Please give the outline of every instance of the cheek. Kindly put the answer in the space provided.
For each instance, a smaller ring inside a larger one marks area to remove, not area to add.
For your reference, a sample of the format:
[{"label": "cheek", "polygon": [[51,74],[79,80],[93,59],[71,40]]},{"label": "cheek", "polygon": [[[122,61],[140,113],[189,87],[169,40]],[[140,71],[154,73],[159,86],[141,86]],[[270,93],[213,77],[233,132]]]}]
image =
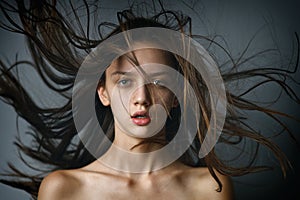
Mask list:
[{"label": "cheek", "polygon": [[163,90],[165,91],[161,91],[156,95],[155,95],[156,97],[154,98],[156,103],[160,104],[167,108],[169,111],[173,106],[174,108],[174,104],[175,100],[176,99],[174,94],[168,90]]},{"label": "cheek", "polygon": [[116,93],[114,94],[113,94],[111,102],[112,102],[111,105],[112,106],[116,108],[116,110],[119,108],[127,108],[129,104],[129,98],[125,95],[121,95]]},{"label": "cheek", "polygon": [[110,99],[110,104],[113,114],[116,115],[114,114],[124,115],[128,113],[129,103],[129,93],[125,91],[121,90],[120,90],[116,87],[111,88],[111,89],[109,93]]}]

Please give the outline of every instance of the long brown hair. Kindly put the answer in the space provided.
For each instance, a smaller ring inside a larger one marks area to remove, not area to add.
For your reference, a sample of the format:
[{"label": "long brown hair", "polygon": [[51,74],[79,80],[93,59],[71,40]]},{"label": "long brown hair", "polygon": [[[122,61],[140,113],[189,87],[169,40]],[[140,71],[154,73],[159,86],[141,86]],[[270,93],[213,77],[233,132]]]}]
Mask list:
[{"label": "long brown hair", "polygon": [[[10,163],[9,167],[13,171],[9,174],[4,174],[5,178],[1,179],[2,183],[25,190],[35,198],[41,181],[46,174],[57,169],[69,169],[81,167],[95,160],[78,139],[72,116],[71,92],[76,74],[84,58],[90,53],[92,49],[111,36],[126,30],[142,27],[161,27],[182,32],[201,42],[205,41],[209,44],[207,50],[212,46],[227,56],[227,62],[219,65],[222,76],[226,86],[226,92],[228,103],[227,114],[222,134],[219,143],[240,147],[243,140],[252,141],[255,145],[247,163],[242,166],[236,166],[220,157],[214,149],[202,160],[197,157],[204,135],[199,134],[191,147],[182,159],[186,163],[193,166],[206,166],[219,185],[219,191],[223,188],[215,173],[215,169],[223,175],[237,176],[268,169],[269,167],[255,165],[260,145],[268,148],[278,160],[284,175],[289,165],[288,159],[272,139],[259,132],[259,127],[255,127],[247,123],[247,111],[257,111],[274,120],[294,139],[292,133],[283,121],[282,117],[298,120],[288,114],[267,108],[262,104],[247,99],[246,95],[263,85],[272,83],[278,85],[285,94],[298,104],[300,101],[294,90],[288,85],[289,81],[297,82],[291,76],[296,73],[299,61],[299,45],[298,36],[296,35],[298,48],[296,53],[296,58],[290,62],[290,66],[243,68],[246,64],[257,56],[269,54],[271,50],[264,50],[242,60],[243,55],[235,59],[231,55],[226,48],[212,38],[192,33],[191,18],[181,13],[165,9],[159,1],[160,7],[155,9],[151,12],[138,12],[138,8],[132,5],[126,10],[117,13],[118,23],[102,22],[92,26],[92,16],[96,17],[99,10],[97,2],[90,4],[85,0],[79,10],[71,2],[67,5],[71,7],[70,15],[74,18],[68,19],[64,13],[66,4],[59,4],[55,1],[30,1],[29,5],[22,1],[16,1],[16,5],[1,1],[0,7],[7,21],[0,23],[1,28],[13,32],[24,34],[31,54],[32,61],[17,61],[9,66],[4,62],[0,60],[0,94],[3,101],[13,106],[18,115],[24,119],[31,125],[33,145],[25,145],[21,139],[15,143],[22,153],[47,166],[43,169],[37,169],[28,162],[23,160],[29,167],[37,171],[37,175],[23,173]],[[66,103],[54,108],[45,108],[38,105],[21,83],[12,69],[16,68],[22,64],[33,67],[47,86],[53,91],[66,99]],[[175,56],[185,77],[189,80],[203,101],[208,92],[202,89],[201,78],[190,65],[180,58]],[[111,111],[102,105],[96,97],[96,107],[98,119],[107,135],[113,139],[113,119]],[[255,84],[239,93],[230,90],[230,86],[236,81],[245,81],[253,78],[257,80]],[[201,134],[207,127],[205,121],[200,121],[199,128]],[[209,107],[204,100],[201,105],[206,105],[202,113],[209,113]],[[86,22],[82,23],[80,16],[83,11]],[[92,27],[97,27],[97,34],[91,33]],[[18,14],[18,21],[13,17]],[[292,65],[293,69],[289,70]]]}]

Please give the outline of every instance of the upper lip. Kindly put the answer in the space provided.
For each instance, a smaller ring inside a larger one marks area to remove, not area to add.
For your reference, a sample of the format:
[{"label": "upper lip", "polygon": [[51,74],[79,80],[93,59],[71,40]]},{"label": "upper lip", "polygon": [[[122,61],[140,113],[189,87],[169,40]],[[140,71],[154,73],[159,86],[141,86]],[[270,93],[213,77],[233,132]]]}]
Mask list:
[{"label": "upper lip", "polygon": [[139,116],[144,116],[149,117],[148,113],[146,112],[148,111],[139,111],[135,112],[132,116],[131,114],[131,118],[133,118]]}]

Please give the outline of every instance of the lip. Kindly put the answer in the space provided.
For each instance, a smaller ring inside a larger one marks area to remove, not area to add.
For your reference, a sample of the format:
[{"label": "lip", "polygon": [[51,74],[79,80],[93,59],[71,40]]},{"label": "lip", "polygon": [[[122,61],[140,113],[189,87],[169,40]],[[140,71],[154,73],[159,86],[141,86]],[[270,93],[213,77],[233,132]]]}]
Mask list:
[{"label": "lip", "polygon": [[[151,121],[151,119],[147,112],[145,111],[138,111],[134,113],[131,117],[133,123],[139,126],[144,126],[148,125]],[[145,116],[141,118],[139,118],[137,117],[140,116]]]}]

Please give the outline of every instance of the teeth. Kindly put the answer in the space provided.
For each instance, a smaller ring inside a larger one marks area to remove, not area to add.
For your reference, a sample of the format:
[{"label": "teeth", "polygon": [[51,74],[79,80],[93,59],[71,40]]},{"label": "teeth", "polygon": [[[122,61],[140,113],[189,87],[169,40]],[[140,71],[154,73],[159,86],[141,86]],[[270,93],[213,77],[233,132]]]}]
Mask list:
[{"label": "teeth", "polygon": [[145,118],[147,116],[141,115],[137,115],[139,116],[135,116],[135,118]]}]

